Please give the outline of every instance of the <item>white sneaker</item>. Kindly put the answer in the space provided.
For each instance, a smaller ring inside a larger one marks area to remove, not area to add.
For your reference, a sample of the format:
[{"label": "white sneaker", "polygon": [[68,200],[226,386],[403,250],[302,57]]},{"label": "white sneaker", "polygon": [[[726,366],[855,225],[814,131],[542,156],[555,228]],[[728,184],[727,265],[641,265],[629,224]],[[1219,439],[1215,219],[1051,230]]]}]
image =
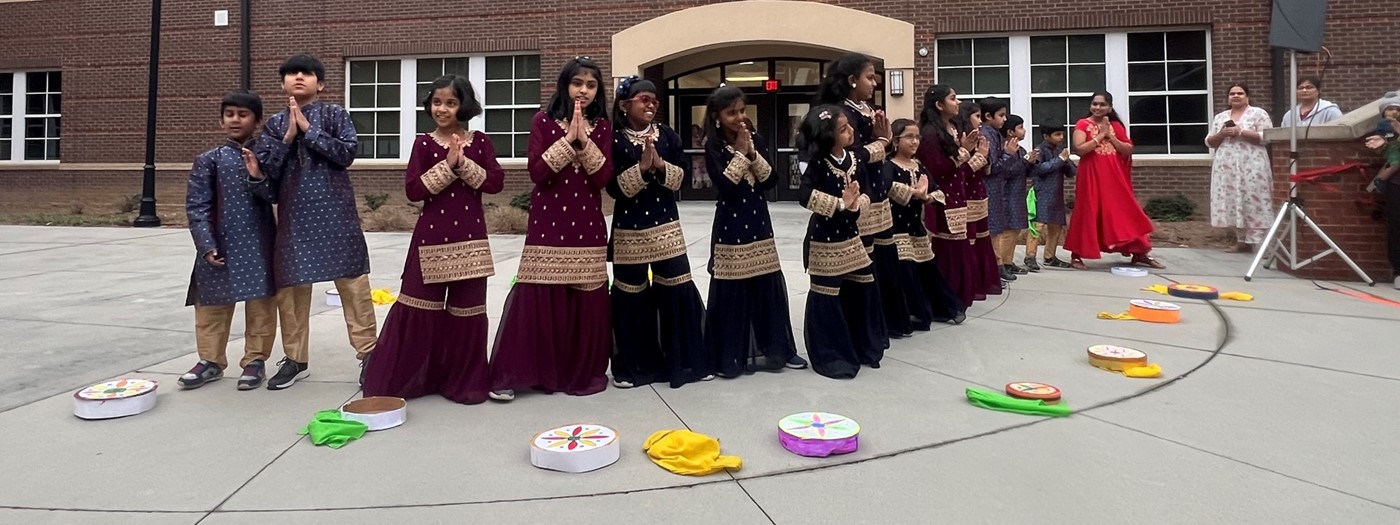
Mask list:
[{"label": "white sneaker", "polygon": [[510,389],[504,389],[506,390],[492,391],[487,394],[493,400],[505,402],[513,401],[515,397],[514,391]]},{"label": "white sneaker", "polygon": [[1400,290],[1400,276],[1396,276],[1393,284],[1395,289]]},{"label": "white sneaker", "polygon": [[621,380],[614,378],[612,383],[616,388],[625,389],[635,388],[635,384],[629,381]]}]

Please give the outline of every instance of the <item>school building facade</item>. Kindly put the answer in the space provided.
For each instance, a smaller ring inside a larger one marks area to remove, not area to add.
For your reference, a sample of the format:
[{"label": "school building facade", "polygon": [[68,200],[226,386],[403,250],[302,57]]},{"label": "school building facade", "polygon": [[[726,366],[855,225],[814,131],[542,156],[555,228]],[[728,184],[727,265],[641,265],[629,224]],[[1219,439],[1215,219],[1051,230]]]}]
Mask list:
[{"label": "school building facade", "polygon": [[[750,93],[750,116],[775,150],[775,168],[788,177],[773,197],[786,200],[796,193],[794,124],[808,108],[827,62],[850,50],[875,57],[884,78],[877,97],[893,118],[916,118],[924,89],[936,81],[951,84],[964,99],[992,95],[1010,99],[1012,111],[1035,124],[1051,117],[1071,123],[1085,112],[1092,91],[1110,90],[1138,145],[1134,182],[1142,199],[1182,192],[1207,209],[1210,156],[1202,141],[1212,114],[1223,109],[1227,83],[1248,82],[1254,102],[1277,120],[1286,109],[1286,62],[1268,46],[1270,0],[1127,0],[1092,6],[1069,0],[1012,3],[960,0],[733,1],[661,0],[504,2],[483,0],[442,1],[182,0],[163,4],[157,132],[157,200],[163,214],[182,210],[186,173],[194,156],[219,142],[217,104],[222,94],[243,84],[241,28],[248,8],[250,86],[264,97],[268,116],[286,106],[274,71],[285,57],[302,50],[318,55],[328,67],[324,99],[347,106],[359,128],[360,158],[351,170],[360,193],[388,193],[401,203],[403,172],[413,135],[432,126],[420,111],[423,86],[446,71],[469,76],[487,109],[470,126],[490,133],[508,173],[506,194],[525,192],[530,185],[523,166],[530,117],[553,90],[558,68],[569,57],[590,56],[614,79],[637,73],[664,86],[664,118],[689,141],[697,132],[706,94],[723,81]],[[67,205],[72,202],[110,203],[140,191],[144,158],[151,1],[0,0],[0,197],[0,206]],[[1330,0],[1324,97],[1351,110],[1400,83],[1400,62],[1392,52],[1400,11],[1371,0]],[[681,192],[684,199],[711,198],[703,176]],[[1309,55],[1299,64],[1304,74],[1317,72],[1320,61]]]}]

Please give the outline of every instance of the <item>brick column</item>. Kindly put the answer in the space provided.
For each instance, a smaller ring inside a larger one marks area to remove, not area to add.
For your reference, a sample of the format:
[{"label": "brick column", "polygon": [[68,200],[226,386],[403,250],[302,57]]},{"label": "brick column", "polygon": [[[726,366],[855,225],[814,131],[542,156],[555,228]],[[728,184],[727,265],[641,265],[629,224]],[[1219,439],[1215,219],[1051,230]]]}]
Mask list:
[{"label": "brick column", "polygon": [[[1359,199],[1367,197],[1363,190],[1379,169],[1379,159],[1356,139],[1340,140],[1320,140],[1298,141],[1298,172],[1362,161],[1366,176],[1353,169],[1319,179],[1318,183],[1304,183],[1299,186],[1299,193],[1304,201],[1304,209],[1314,222],[1373,279],[1379,282],[1390,280],[1390,270],[1385,251],[1385,228],[1376,206],[1364,204]],[[1290,269],[1283,260],[1276,267],[1285,272],[1301,278],[1353,281],[1361,280],[1338,255],[1331,254],[1298,270]],[[1287,200],[1289,185],[1289,145],[1287,141],[1272,142],[1271,153],[1274,170],[1273,198],[1276,210]],[[1299,259],[1307,259],[1327,249],[1326,244],[1300,219],[1298,241]],[[1327,190],[1324,185],[1329,185],[1338,191]]]}]

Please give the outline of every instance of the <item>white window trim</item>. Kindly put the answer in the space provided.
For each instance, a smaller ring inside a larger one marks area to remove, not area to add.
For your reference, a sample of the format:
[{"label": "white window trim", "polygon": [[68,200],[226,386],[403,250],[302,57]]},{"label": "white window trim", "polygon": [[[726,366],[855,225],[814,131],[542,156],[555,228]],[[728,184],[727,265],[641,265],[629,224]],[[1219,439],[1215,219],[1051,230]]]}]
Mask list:
[{"label": "white window trim", "polygon": [[[60,159],[26,160],[24,156],[25,136],[25,118],[28,117],[26,99],[28,93],[27,80],[27,73],[40,73],[61,72],[58,70],[38,70],[34,71],[22,71],[0,72],[0,74],[9,74],[13,75],[12,102],[13,113],[7,117],[11,120],[10,155],[10,160],[0,161],[0,166],[23,166],[27,167],[46,166],[56,166],[60,163]],[[54,115],[45,113],[43,118],[54,117],[61,118],[61,113]],[[59,141],[61,158],[62,135],[60,130]],[[62,89],[58,93],[61,101]]]},{"label": "white window trim", "polygon": [[[1207,94],[1207,126],[1214,115],[1214,98],[1209,90],[1213,87],[1214,62],[1211,27],[1195,26],[1168,27],[1091,29],[1047,31],[1020,33],[984,33],[939,35],[937,40],[1008,38],[1008,60],[1011,71],[1011,106],[1030,109],[1032,96],[1030,92],[1030,37],[1035,36],[1054,36],[1094,34],[1103,34],[1105,38],[1105,90],[1115,95],[1118,112],[1126,125],[1131,125],[1131,117],[1127,102],[1130,96],[1128,85],[1128,58],[1127,53],[1128,33],[1199,31],[1205,32],[1206,48],[1207,90],[1156,92],[1135,92],[1131,95],[1172,94],[1176,95]],[[1207,161],[1213,158],[1212,153],[1185,153],[1181,154],[1133,154],[1134,161],[1144,161],[1140,165],[1173,164],[1165,161]],[[1028,135],[1022,144],[1029,149],[1035,146],[1034,138]],[[933,54],[935,76],[938,70],[936,42]],[[1073,126],[1073,122],[1066,122],[1067,128]],[[1003,96],[996,94],[978,96]]]},{"label": "white window trim", "polygon": [[[467,130],[485,132],[485,109],[538,109],[541,105],[486,105],[486,61],[487,57],[532,55],[538,52],[519,51],[511,52],[468,54],[436,54],[401,56],[370,56],[347,58],[344,63],[346,74],[346,107],[349,111],[349,73],[352,62],[400,60],[400,96],[399,106],[400,142],[400,158],[356,158],[355,164],[361,166],[391,168],[405,166],[412,152],[414,139],[419,135],[415,128],[419,104],[417,89],[417,59],[455,58],[469,58],[468,78],[483,108],[482,113],[467,122]],[[527,158],[498,156],[498,160],[503,167],[521,167],[527,164]]]}]

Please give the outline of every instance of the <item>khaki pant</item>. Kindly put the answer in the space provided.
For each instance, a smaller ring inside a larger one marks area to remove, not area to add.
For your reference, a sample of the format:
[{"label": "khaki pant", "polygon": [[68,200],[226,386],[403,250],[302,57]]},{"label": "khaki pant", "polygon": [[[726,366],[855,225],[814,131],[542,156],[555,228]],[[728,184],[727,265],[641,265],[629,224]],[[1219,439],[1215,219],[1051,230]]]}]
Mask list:
[{"label": "khaki pant", "polygon": [[[364,275],[356,277],[337,279],[333,282],[339,293],[350,342],[361,361],[374,350],[377,338],[377,324],[368,276]],[[284,354],[293,361],[305,364],[309,359],[309,322],[312,286],[308,284],[280,289],[277,296],[282,335]]]},{"label": "khaki pant", "polygon": [[997,235],[993,239],[993,249],[999,265],[1008,265],[1013,264],[1016,246],[1019,244],[1019,237],[1022,230],[1007,230]]},{"label": "khaki pant", "polygon": [[1040,239],[1028,235],[1026,246],[1026,257],[1036,257],[1039,246],[1043,244],[1045,248],[1045,253],[1042,260],[1050,260],[1056,257],[1057,251],[1065,239],[1066,225],[1053,225],[1041,223],[1036,223],[1036,229],[1041,235]]},{"label": "khaki pant", "polygon": [[[195,305],[197,352],[200,359],[214,363],[222,370],[227,368],[227,348],[236,304],[222,305]],[[277,323],[277,300],[271,297],[245,302],[245,352],[239,367],[245,367],[254,360],[269,360],[276,335]]]}]

